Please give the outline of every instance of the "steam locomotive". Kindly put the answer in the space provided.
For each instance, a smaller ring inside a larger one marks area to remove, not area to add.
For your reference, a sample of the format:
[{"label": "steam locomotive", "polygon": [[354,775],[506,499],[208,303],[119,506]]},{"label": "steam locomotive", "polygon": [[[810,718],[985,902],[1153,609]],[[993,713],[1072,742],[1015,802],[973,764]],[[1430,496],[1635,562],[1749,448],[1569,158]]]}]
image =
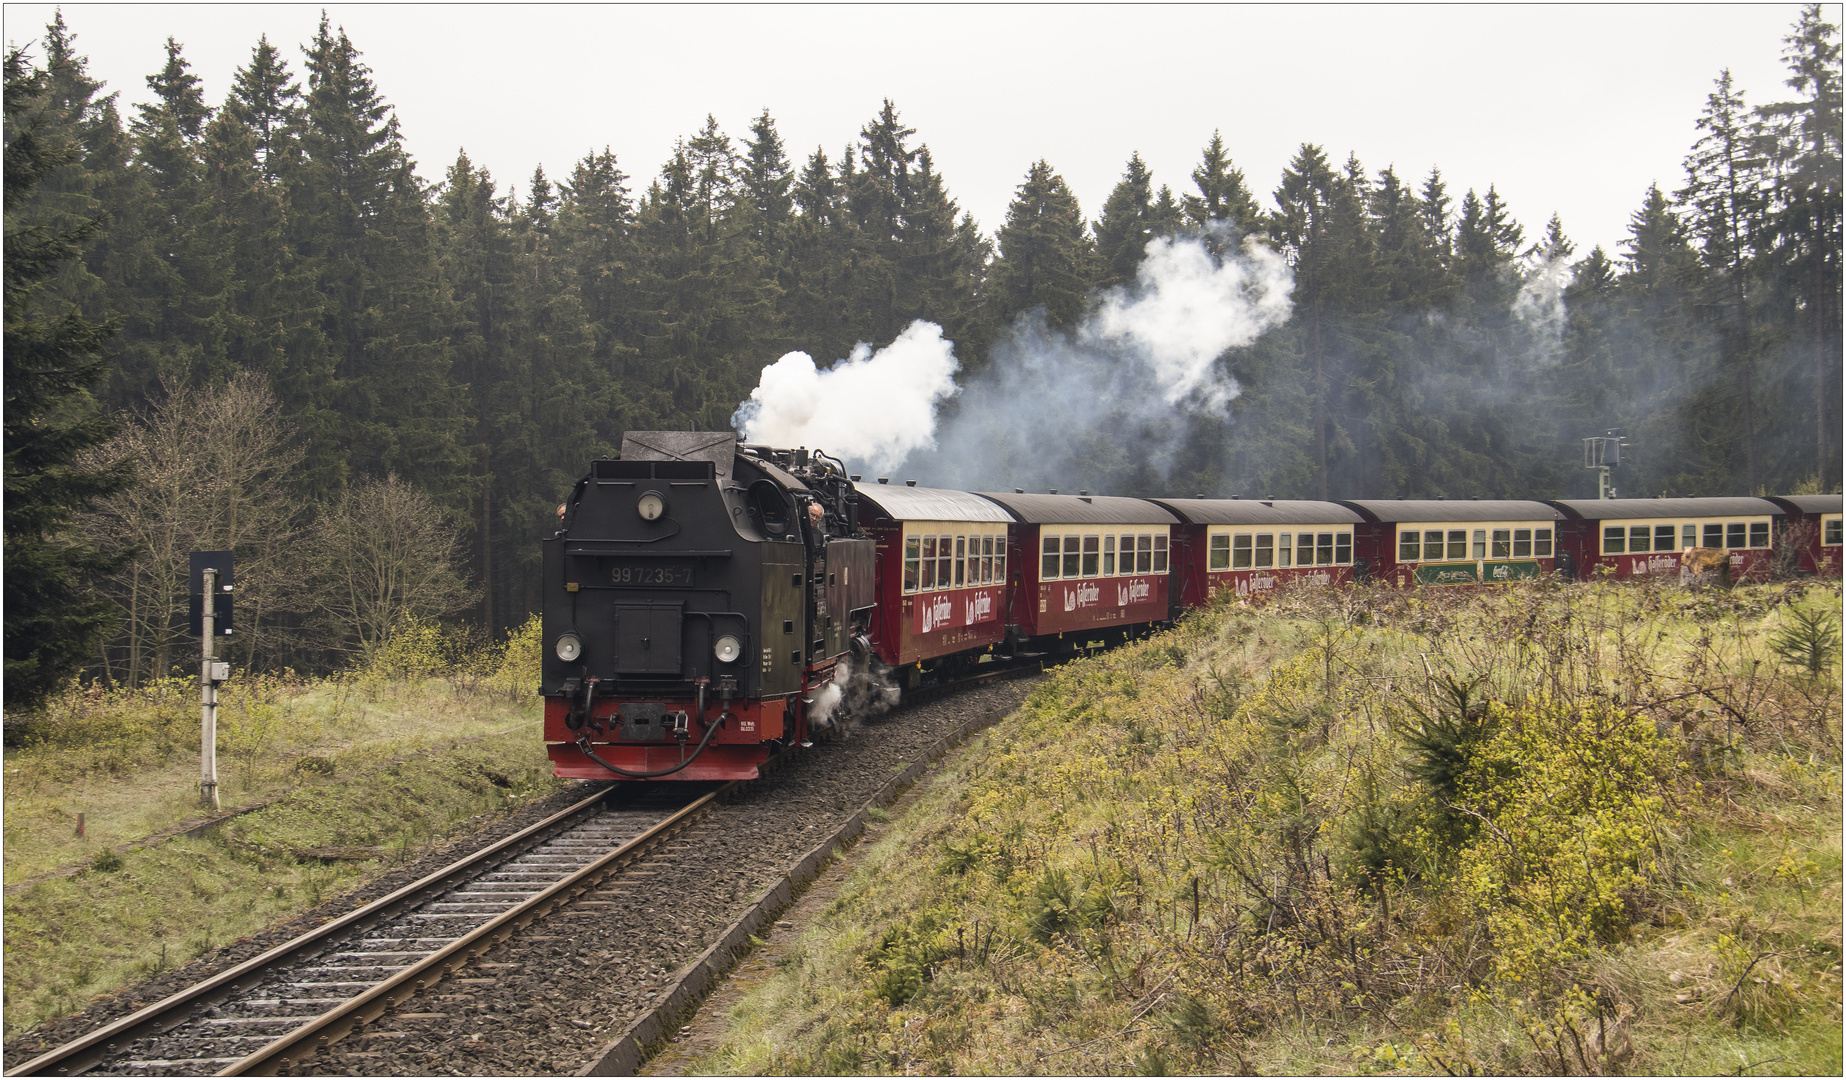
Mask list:
[{"label": "steam locomotive", "polygon": [[1146,633],[1224,590],[1253,598],[1291,581],[1324,587],[1375,579],[1409,587],[1508,582],[1544,576],[1632,578],[1678,572],[1687,549],[1718,555],[1734,581],[1766,578],[1773,568],[1840,576],[1842,497],[1576,500],[1355,500],[1134,499],[1077,493],[970,492],[862,482],[824,452],[743,445],[731,433],[628,432],[616,459],[594,461],[563,507],[561,528],[543,543],[544,733],[556,776],[579,778],[714,780],[750,778],[778,747],[807,743],[848,717],[887,705],[903,687],[958,675],[1003,658],[1056,658]]}]

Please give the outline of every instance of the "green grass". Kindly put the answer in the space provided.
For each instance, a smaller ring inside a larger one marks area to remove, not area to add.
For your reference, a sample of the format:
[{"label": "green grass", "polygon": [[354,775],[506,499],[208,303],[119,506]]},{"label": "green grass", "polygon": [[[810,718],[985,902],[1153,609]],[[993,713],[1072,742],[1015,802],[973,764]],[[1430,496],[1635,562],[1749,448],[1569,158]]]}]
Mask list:
[{"label": "green grass", "polygon": [[[163,970],[178,966],[303,911],[416,856],[427,845],[557,789],[539,732],[534,625],[485,657],[458,658],[424,627],[414,627],[359,672],[322,681],[247,675],[228,685],[221,724],[221,789],[226,809],[279,795],[270,805],[232,819],[204,837],[114,850],[198,814],[198,691],[180,680],[132,691],[73,690],[34,720],[23,746],[7,753],[5,792],[5,858],[8,883],[76,862],[89,867],[73,877],[45,876],[5,899],[5,1031],[9,1036]],[[384,847],[383,858],[358,862],[297,858],[304,848]],[[86,840],[73,836],[77,812],[86,814]]]},{"label": "green grass", "polygon": [[[555,789],[543,746],[530,728],[427,754],[410,762],[300,791],[266,808],[241,816],[200,840],[181,839],[125,854],[113,870],[90,868],[74,877],[45,879],[8,898],[5,907],[6,1030],[10,1034],[81,1007],[92,998],[198,957],[323,901],[418,854],[431,841],[449,835],[479,815],[501,812]],[[301,848],[362,845],[386,847],[386,856],[372,861],[327,863],[294,857]]]},{"label": "green grass", "polygon": [[[1472,593],[1298,592],[1259,612],[1228,603],[1160,638],[1062,668],[1020,711],[951,763],[873,845],[825,917],[786,955],[781,972],[735,1008],[727,1041],[690,1070],[724,1073],[1100,1073],[1105,1072],[1838,1074],[1841,1067],[1841,815],[1837,654],[1820,674],[1777,662],[1768,645],[1798,610],[1838,611],[1838,586],[1750,588],[1713,596],[1645,586],[1539,587]],[[1433,675],[1476,687],[1465,717]],[[1445,720],[1413,742],[1417,712]]]}]

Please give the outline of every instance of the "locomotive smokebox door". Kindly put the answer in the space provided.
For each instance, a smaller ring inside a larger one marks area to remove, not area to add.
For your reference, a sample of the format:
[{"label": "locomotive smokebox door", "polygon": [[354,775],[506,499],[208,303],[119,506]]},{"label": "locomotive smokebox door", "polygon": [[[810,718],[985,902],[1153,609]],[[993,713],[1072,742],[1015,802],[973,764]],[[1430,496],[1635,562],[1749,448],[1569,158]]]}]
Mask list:
[{"label": "locomotive smokebox door", "polygon": [[682,609],[680,603],[619,603],[614,606],[615,640],[615,670],[622,674],[679,675],[682,665],[681,641]]}]

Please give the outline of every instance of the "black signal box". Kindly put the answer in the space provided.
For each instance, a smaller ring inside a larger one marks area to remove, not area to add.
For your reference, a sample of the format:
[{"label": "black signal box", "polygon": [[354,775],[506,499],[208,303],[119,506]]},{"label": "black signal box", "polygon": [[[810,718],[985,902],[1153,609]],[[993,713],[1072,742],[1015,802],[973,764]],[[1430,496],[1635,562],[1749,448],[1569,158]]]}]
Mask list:
[{"label": "black signal box", "polygon": [[232,587],[234,583],[231,551],[226,551],[190,552],[190,595],[189,612],[191,632],[195,637],[203,633],[204,596],[202,591],[204,571],[209,568],[217,570],[217,589],[213,597],[212,609],[215,625],[216,636],[229,635],[233,628]]}]

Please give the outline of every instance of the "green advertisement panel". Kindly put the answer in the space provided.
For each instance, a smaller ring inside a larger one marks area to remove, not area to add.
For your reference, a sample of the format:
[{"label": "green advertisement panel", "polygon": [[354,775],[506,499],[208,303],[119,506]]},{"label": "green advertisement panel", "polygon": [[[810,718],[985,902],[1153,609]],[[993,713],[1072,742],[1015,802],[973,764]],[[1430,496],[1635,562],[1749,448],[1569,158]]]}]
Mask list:
[{"label": "green advertisement panel", "polygon": [[1496,583],[1538,579],[1542,573],[1541,565],[1535,561],[1488,562],[1485,566],[1485,580],[1491,583]]},{"label": "green advertisement panel", "polygon": [[1420,565],[1416,567],[1414,574],[1415,583],[1419,585],[1449,585],[1472,584],[1479,582],[1478,564],[1471,563]]}]

